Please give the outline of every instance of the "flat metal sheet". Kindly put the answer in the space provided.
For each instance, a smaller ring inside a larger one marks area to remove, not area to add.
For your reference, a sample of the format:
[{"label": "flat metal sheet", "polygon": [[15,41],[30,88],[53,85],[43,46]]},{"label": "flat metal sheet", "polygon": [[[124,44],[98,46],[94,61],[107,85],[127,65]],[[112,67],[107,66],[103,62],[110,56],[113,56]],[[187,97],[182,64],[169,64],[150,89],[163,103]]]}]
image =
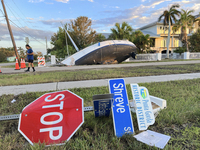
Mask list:
[{"label": "flat metal sheet", "polygon": [[[19,119],[20,114],[16,114],[12,115],[0,116],[0,121],[11,120]],[[93,106],[87,106],[89,107],[84,107],[84,111],[93,111]]]},{"label": "flat metal sheet", "polygon": [[95,117],[98,117],[105,116],[109,117],[112,103],[112,98],[108,99],[96,100],[93,101],[94,107],[94,111]]},{"label": "flat metal sheet", "polygon": [[93,111],[93,109],[94,111],[93,106],[87,106],[89,107],[84,107],[84,111]]},{"label": "flat metal sheet", "polygon": [[20,114],[16,114],[12,115],[0,116],[0,120],[3,120],[1,121],[6,120],[10,120],[19,119]]}]

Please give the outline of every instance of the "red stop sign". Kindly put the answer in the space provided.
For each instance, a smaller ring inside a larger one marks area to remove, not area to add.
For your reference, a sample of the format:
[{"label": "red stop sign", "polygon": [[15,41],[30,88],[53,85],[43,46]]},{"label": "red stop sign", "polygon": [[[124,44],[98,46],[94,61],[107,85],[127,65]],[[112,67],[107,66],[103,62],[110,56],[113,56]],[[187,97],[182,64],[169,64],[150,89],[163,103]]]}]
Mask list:
[{"label": "red stop sign", "polygon": [[54,144],[63,144],[71,138],[73,134],[77,131],[84,121],[83,99],[71,92],[67,90],[68,91],[62,91],[50,93],[45,94],[40,97],[25,107],[20,115],[19,123],[18,128],[19,132],[28,140],[30,144],[41,142],[42,144],[43,142],[47,145]]}]

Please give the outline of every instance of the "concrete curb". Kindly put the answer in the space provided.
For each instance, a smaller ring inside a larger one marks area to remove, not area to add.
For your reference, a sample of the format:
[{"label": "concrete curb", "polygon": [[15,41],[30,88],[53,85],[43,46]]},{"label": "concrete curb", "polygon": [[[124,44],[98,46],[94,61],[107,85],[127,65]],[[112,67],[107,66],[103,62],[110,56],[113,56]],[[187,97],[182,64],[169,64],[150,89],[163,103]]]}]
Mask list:
[{"label": "concrete curb", "polygon": [[[12,94],[16,95],[28,92],[52,91],[68,89],[73,88],[84,88],[91,87],[108,86],[108,80],[110,79],[101,79],[99,80],[88,80],[80,81],[60,82],[49,83],[39,84],[22,85],[12,86],[4,86],[0,87],[0,96],[4,94]],[[173,74],[169,75],[153,76],[134,77],[130,77],[124,78],[126,84],[135,83],[143,83],[158,82],[162,82],[178,80],[195,79],[200,78],[200,73],[191,73],[187,74]]]},{"label": "concrete curb", "polygon": [[37,84],[23,85],[7,86],[1,86],[0,89],[0,96],[4,94],[12,94],[16,95],[28,92],[38,92],[42,91],[40,92],[47,91],[54,91],[58,89],[56,89],[57,83],[46,83],[44,84]]}]

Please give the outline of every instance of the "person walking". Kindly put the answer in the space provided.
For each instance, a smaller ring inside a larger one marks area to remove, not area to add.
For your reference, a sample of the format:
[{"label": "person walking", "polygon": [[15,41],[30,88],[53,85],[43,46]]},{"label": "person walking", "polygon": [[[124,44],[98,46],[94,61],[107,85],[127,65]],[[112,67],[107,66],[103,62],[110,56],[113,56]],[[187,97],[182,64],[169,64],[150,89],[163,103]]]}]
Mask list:
[{"label": "person walking", "polygon": [[24,71],[26,72],[29,72],[30,70],[31,65],[34,73],[35,71],[35,70],[33,62],[34,58],[33,55],[33,51],[29,45],[27,44],[26,43],[27,54],[28,64],[28,69]]}]

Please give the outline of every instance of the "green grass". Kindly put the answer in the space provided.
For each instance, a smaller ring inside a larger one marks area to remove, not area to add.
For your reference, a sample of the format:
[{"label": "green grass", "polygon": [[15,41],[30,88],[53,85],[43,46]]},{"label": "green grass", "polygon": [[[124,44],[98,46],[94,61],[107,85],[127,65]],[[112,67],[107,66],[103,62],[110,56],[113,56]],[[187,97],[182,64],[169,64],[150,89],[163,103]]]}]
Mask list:
[{"label": "green grass", "polygon": [[189,64],[185,65],[176,65],[154,66],[132,67],[117,68],[111,69],[100,69],[86,70],[66,71],[44,72],[40,72],[32,73],[10,74],[0,74],[0,86],[13,85],[33,84],[42,83],[56,82],[73,81],[86,80],[99,79],[116,78],[133,77],[144,76],[161,75],[174,74],[193,73],[200,72],[200,64]]},{"label": "green grass", "polygon": [[[185,80],[166,82],[138,84],[147,88],[148,88],[150,95],[156,96],[167,100],[167,108],[161,111],[158,115],[154,124],[147,129],[171,136],[170,140],[164,150],[184,150],[188,149],[195,150],[200,149],[200,89],[200,79],[195,79],[193,80]],[[85,122],[82,126],[66,144],[62,146],[51,146],[46,148],[41,144],[37,144],[32,147],[18,131],[17,133],[18,120],[8,121],[0,121],[0,145],[1,149],[20,149],[33,150],[44,149],[53,150],[64,149],[68,150],[91,149],[101,149],[106,150],[110,149],[123,150],[147,150],[145,149],[153,150],[158,148],[148,146],[138,141],[130,135],[119,138],[115,137],[113,126],[112,116],[109,117],[95,118],[93,112],[85,112]],[[42,92],[21,94],[17,96],[9,95],[4,95],[0,97],[0,114],[2,115],[15,114],[20,113],[23,108],[28,104],[43,94]],[[70,90],[84,99],[84,106],[92,106],[92,96],[96,94],[104,94],[109,93],[108,87],[94,87],[92,88],[78,88]],[[132,113],[132,117],[136,135],[139,133],[138,128],[137,121],[135,113]],[[132,99],[131,91],[129,85],[127,85],[127,90],[129,99]],[[12,99],[18,100],[15,103],[11,104]]]}]

